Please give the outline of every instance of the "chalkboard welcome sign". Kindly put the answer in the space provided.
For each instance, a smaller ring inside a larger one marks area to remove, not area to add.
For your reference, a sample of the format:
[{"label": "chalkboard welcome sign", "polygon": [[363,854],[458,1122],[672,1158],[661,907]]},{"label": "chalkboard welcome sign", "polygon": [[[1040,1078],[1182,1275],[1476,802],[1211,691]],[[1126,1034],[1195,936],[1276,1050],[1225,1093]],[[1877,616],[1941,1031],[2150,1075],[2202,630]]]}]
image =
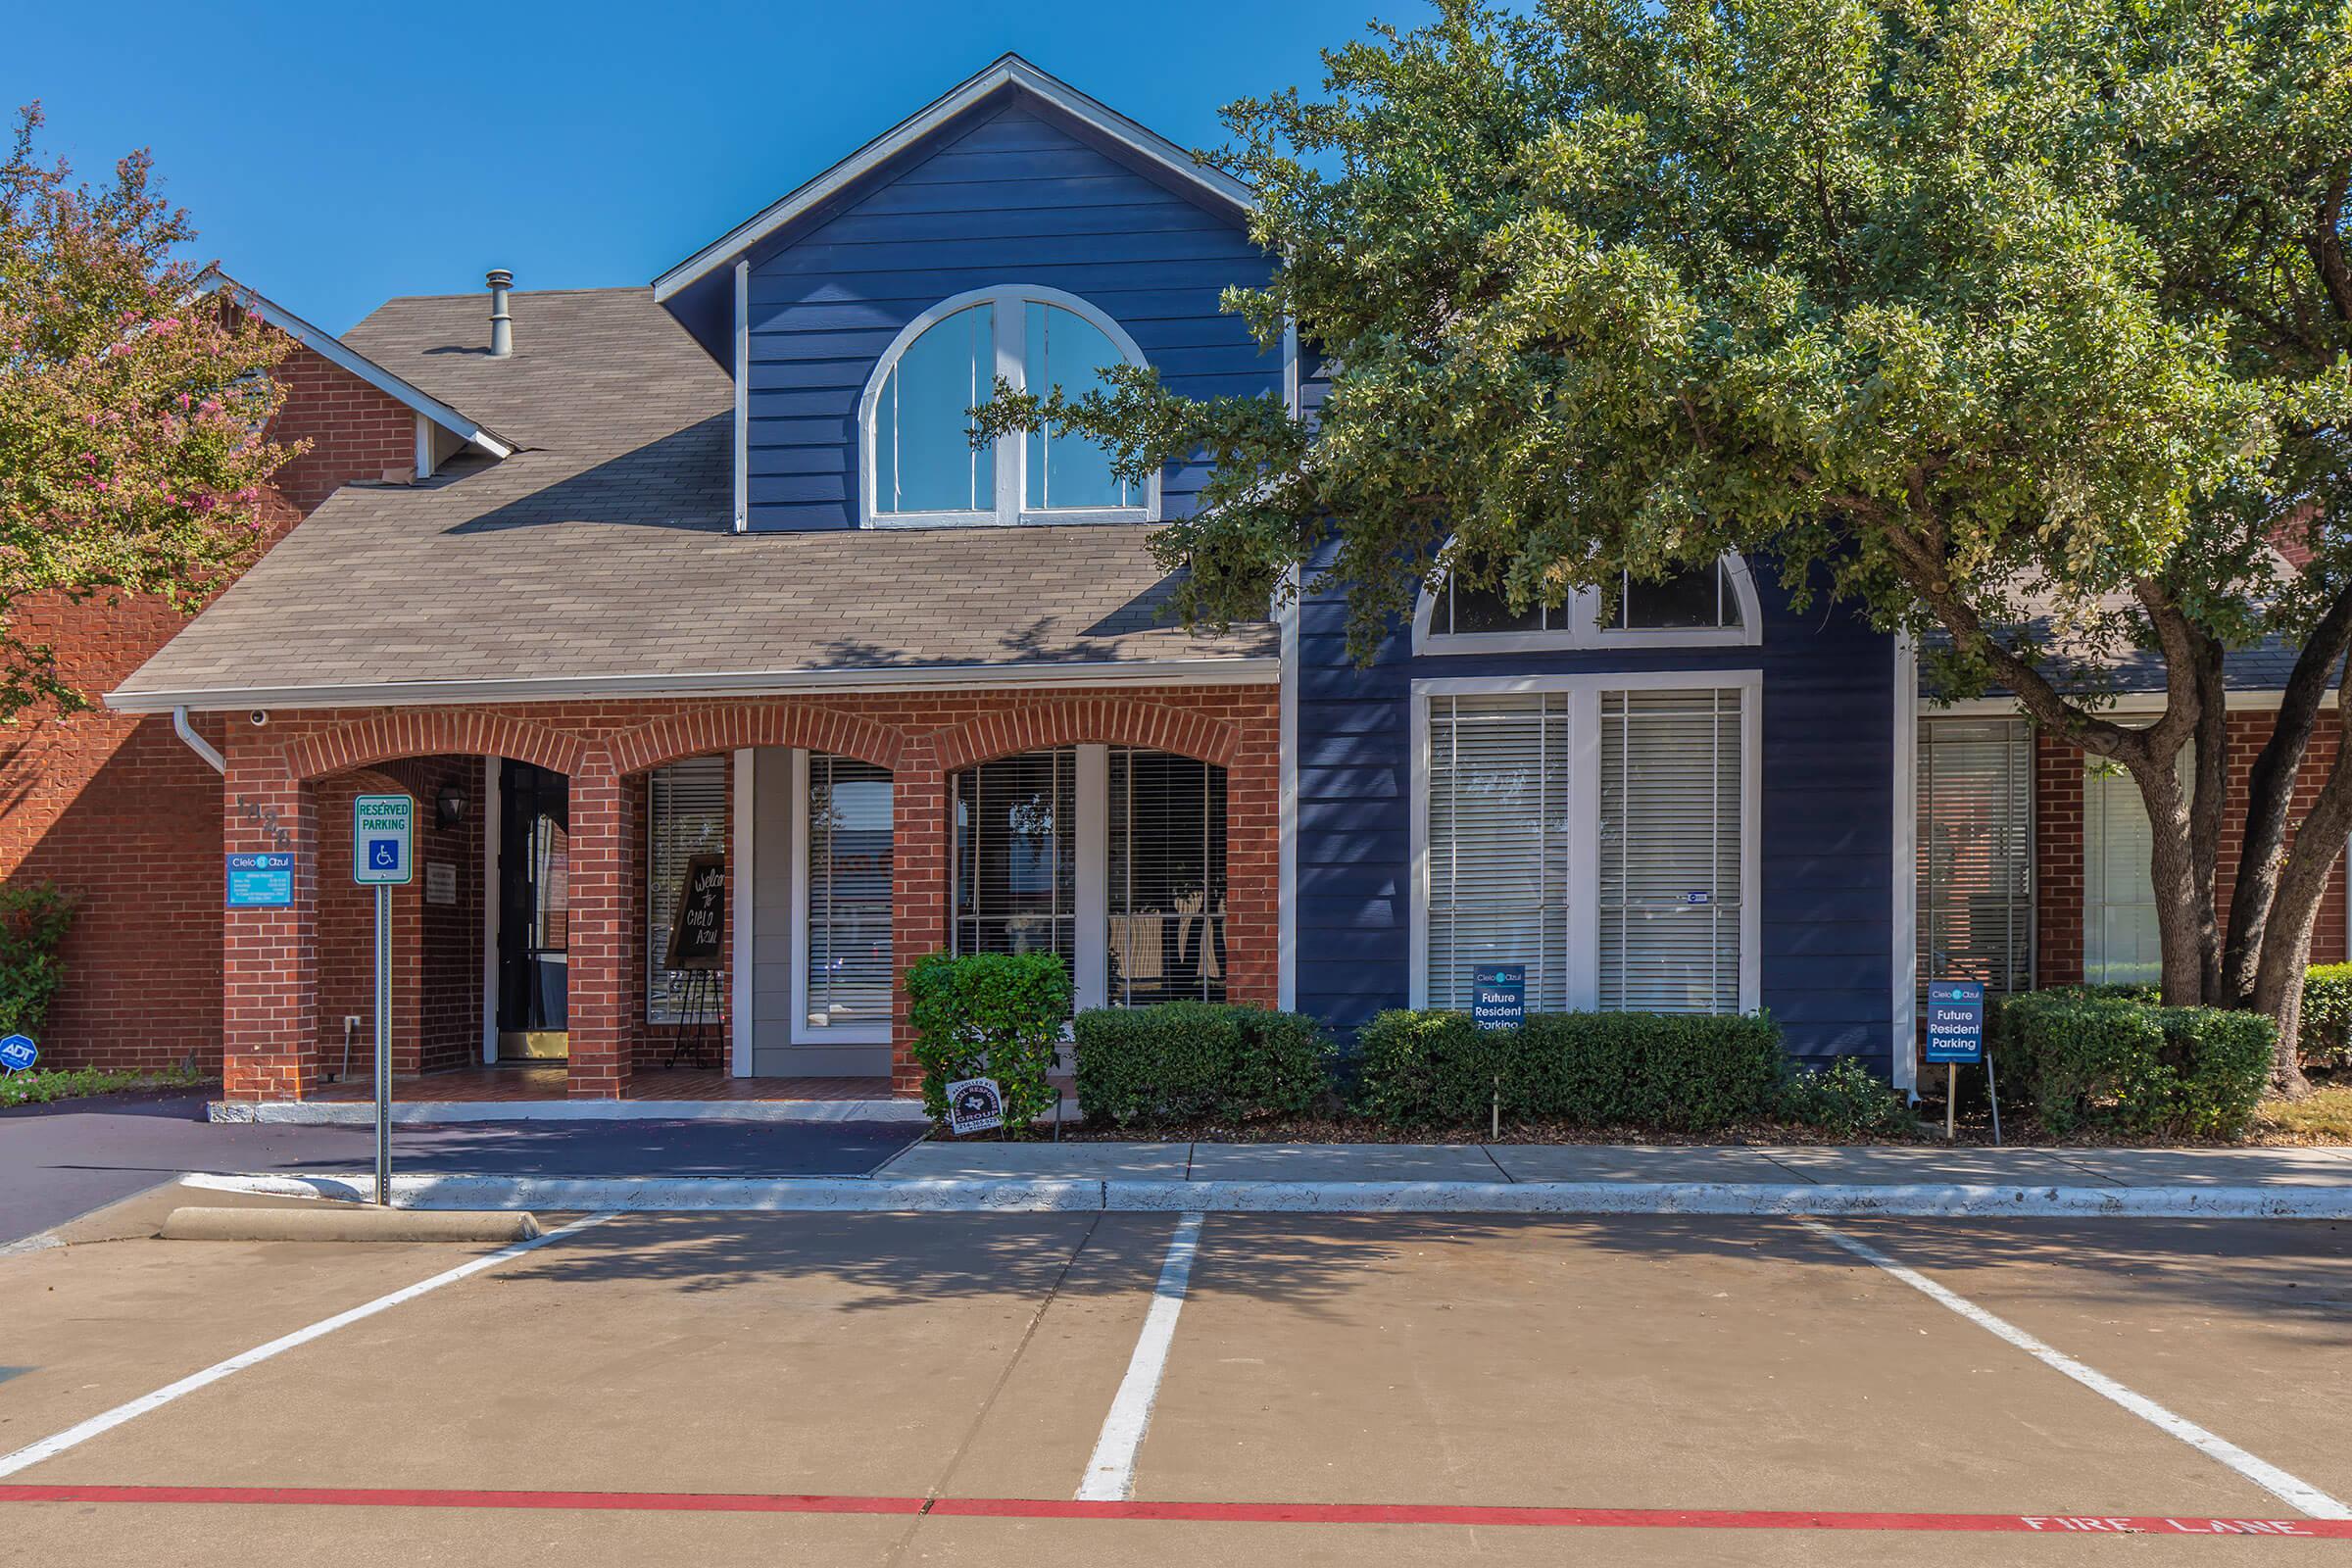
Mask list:
[{"label": "chalkboard welcome sign", "polygon": [[718,853],[690,857],[681,883],[663,967],[672,971],[710,971],[721,967],[724,936],[725,887],[724,857]]}]

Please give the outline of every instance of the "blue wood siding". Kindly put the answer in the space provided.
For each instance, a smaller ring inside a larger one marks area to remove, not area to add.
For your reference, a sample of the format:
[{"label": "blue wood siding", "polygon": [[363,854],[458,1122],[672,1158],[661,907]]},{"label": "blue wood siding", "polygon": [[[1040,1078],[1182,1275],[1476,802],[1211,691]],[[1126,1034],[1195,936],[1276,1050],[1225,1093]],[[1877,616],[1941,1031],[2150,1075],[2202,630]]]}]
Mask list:
[{"label": "blue wood siding", "polygon": [[[1223,288],[1264,283],[1271,268],[1231,215],[1210,210],[1131,169],[1018,98],[983,107],[871,185],[754,256],[751,276],[750,526],[760,531],[855,527],[859,477],[858,404],[881,355],[906,323],[940,300],[973,289],[1011,283],[1040,283],[1077,294],[1119,321],[1175,391],[1194,397],[1280,390],[1280,355],[1261,352],[1239,318],[1217,309]],[[1172,516],[1187,512],[1205,470],[1178,466],[1163,476],[1163,510]]]},{"label": "blue wood siding", "polygon": [[1368,668],[1351,664],[1345,647],[1345,608],[1334,595],[1310,598],[1300,607],[1297,799],[1297,998],[1299,1008],[1352,1028],[1382,1008],[1407,1004],[1410,961],[1410,682],[1415,678],[1565,672],[1760,669],[1762,673],[1761,839],[1761,998],[1798,1057],[1861,1054],[1885,1062],[1891,1028],[1893,659],[1890,640],[1842,612],[1793,614],[1774,572],[1760,564],[1755,574],[1764,616],[1762,646],[1639,653],[1605,649],[1542,655],[1413,656],[1401,629]]}]

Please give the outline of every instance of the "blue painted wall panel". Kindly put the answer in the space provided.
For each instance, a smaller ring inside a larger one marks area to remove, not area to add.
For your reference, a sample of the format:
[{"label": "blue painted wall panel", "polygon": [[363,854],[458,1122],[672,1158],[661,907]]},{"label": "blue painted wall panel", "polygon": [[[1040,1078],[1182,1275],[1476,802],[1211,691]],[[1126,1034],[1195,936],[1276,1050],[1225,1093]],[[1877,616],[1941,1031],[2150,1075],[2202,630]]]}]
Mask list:
[{"label": "blue painted wall panel", "polygon": [[1335,595],[1311,598],[1299,608],[1297,985],[1298,1005],[1348,1027],[1408,1000],[1410,950],[1410,680],[1417,678],[1560,672],[1760,669],[1762,676],[1760,907],[1763,1004],[1783,1023],[1791,1053],[1813,1059],[1851,1053],[1886,1059],[1891,1020],[1892,650],[1889,640],[1843,614],[1794,613],[1770,570],[1757,571],[1764,642],[1751,648],[1412,657],[1404,636],[1393,636],[1369,668],[1350,664],[1345,651],[1345,610]]},{"label": "blue painted wall panel", "polygon": [[[855,527],[860,464],[855,415],[880,357],[905,323],[943,299],[969,290],[1024,281],[1060,288],[1085,298],[1118,321],[1174,389],[1195,398],[1280,390],[1280,355],[1261,352],[1240,320],[1217,308],[1224,288],[1264,282],[1271,269],[1233,216],[1204,206],[1141,173],[1025,101],[983,107],[900,165],[754,257],[751,276],[750,467],[751,526],[761,531]],[[1199,466],[1176,466],[1162,477],[1163,511],[1181,516],[1206,475]]]}]

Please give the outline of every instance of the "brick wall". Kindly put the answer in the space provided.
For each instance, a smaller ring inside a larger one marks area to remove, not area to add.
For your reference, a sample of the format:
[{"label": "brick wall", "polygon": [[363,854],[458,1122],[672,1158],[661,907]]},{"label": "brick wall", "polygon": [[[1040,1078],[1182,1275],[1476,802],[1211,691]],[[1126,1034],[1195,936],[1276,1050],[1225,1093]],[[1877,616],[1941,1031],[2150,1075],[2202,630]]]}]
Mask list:
[{"label": "brick wall", "polygon": [[[76,897],[78,910],[62,952],[67,973],[44,1031],[44,1058],[60,1065],[153,1067],[188,1060],[209,1067],[220,1060],[221,1022],[221,779],[174,736],[168,719],[97,711],[30,711],[0,742],[0,880],[51,880]],[[267,547],[340,483],[414,462],[414,417],[408,409],[304,348],[295,349],[277,372],[291,392],[271,434],[282,441],[313,440],[314,449],[282,469]],[[51,596],[13,609],[29,640],[54,645],[65,679],[94,702],[139,666],[185,623],[169,606],[148,598],[103,598],[75,605]],[[230,720],[218,715],[198,719],[199,729],[219,745]]]},{"label": "brick wall", "polygon": [[[956,770],[1004,754],[1089,741],[1181,752],[1226,767],[1228,783],[1228,996],[1271,1004],[1278,993],[1276,921],[1278,742],[1276,691],[1270,687],[1159,687],[1112,691],[947,693],[727,703],[664,701],[280,713],[266,729],[232,731],[235,782],[267,783],[272,803],[295,799],[308,821],[347,799],[341,781],[362,769],[390,771],[388,760],[416,755],[509,757],[565,773],[570,780],[570,1092],[590,1098],[621,1094],[637,1066],[667,1055],[669,1031],[645,1024],[645,774],[679,758],[754,746],[798,746],[858,758],[893,770],[896,807],[894,955],[901,969],[947,944],[948,777]],[[231,1084],[252,1095],[317,1083],[320,983],[298,967],[287,969],[270,1019],[241,1012],[230,1029]],[[247,949],[280,955],[289,929],[332,923],[334,896],[322,882],[314,909],[285,918],[233,912],[224,929],[224,967],[240,979],[263,972]],[[914,1089],[903,990],[894,1026],[894,1078],[901,1093]],[[285,1061],[292,1040],[312,1041],[307,1060]],[[254,1019],[250,1051],[241,1021]]]}]

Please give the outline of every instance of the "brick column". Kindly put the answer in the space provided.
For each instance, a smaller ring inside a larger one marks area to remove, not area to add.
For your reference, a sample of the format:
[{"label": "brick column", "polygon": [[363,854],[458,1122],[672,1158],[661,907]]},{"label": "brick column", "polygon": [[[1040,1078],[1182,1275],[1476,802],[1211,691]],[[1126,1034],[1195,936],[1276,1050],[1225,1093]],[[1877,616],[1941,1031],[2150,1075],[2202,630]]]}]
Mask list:
[{"label": "brick column", "polygon": [[2082,982],[2084,957],[2084,754],[2079,749],[2036,731],[2033,739],[2034,764],[2034,842],[2035,905],[2035,982],[2043,987],[2079,985]]},{"label": "brick column", "polygon": [[892,932],[895,974],[892,1032],[893,1095],[911,1097],[919,1094],[922,1072],[912,1055],[906,972],[918,958],[948,946],[951,834],[947,776],[938,765],[932,740],[927,737],[909,744],[894,775],[893,911]]},{"label": "brick column", "polygon": [[1236,719],[1240,739],[1227,769],[1227,998],[1234,1003],[1275,1006],[1280,996],[1279,875],[1279,727],[1269,705],[1267,713]]},{"label": "brick column", "polygon": [[625,781],[614,774],[609,755],[600,748],[591,750],[569,781],[568,906],[567,1094],[573,1099],[622,1099],[626,1094],[632,1071],[632,1030],[629,1026],[629,954],[625,868],[628,835]]},{"label": "brick column", "polygon": [[226,1099],[252,1102],[302,1099],[318,1085],[316,1039],[318,834],[314,788],[290,775],[275,749],[257,744],[235,747],[233,739],[223,786],[223,848],[233,854],[291,854],[294,858],[293,905],[285,908],[233,908],[224,913],[222,955],[223,1092]]}]

